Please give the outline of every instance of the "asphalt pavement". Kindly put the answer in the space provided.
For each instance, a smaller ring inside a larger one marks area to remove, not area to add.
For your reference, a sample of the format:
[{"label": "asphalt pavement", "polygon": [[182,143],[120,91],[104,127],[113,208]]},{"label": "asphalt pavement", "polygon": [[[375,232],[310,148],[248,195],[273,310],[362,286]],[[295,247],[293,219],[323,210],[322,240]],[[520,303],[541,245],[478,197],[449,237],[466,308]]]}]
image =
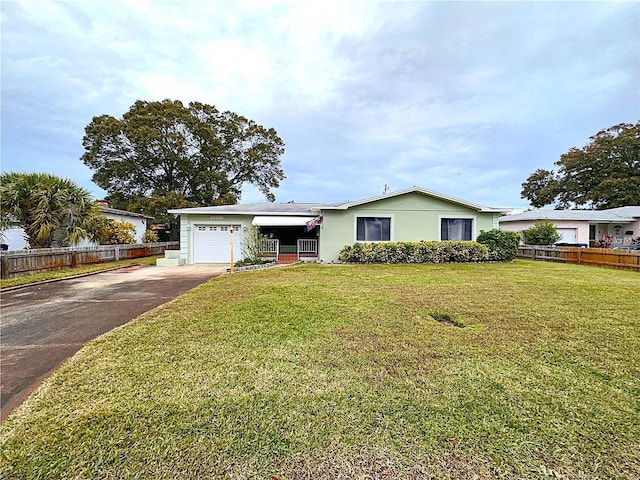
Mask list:
[{"label": "asphalt pavement", "polygon": [[16,290],[0,292],[0,420],[4,420],[37,386],[88,341],[116,327],[124,324],[143,313],[174,298],[187,291],[225,272],[227,265],[201,264],[176,267],[134,266],[83,277],[24,287]]}]

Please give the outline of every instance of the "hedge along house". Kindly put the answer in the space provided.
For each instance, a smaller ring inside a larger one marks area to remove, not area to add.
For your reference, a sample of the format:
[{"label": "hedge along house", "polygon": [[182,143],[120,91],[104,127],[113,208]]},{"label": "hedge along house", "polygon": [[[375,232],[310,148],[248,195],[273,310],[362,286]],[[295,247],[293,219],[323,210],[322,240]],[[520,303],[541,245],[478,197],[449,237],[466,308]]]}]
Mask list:
[{"label": "hedge along house", "polygon": [[561,237],[558,244],[564,244],[580,246],[593,246],[596,240],[607,234],[612,235],[614,247],[629,245],[633,238],[640,237],[640,206],[627,206],[603,210],[552,210],[538,209],[516,214],[504,216],[499,219],[501,229],[521,233],[525,230],[535,225],[536,221],[550,221],[556,228]]},{"label": "hedge along house", "polygon": [[284,263],[301,260],[335,262],[344,246],[360,242],[414,241],[429,240],[475,240],[480,231],[498,228],[498,218],[509,209],[487,207],[417,187],[407,189],[366,199],[335,204],[297,203],[262,203],[176,209],[168,211],[180,216],[181,255],[189,263],[224,263],[230,261],[231,235],[233,229],[234,259],[241,259],[243,240],[254,227],[269,238],[263,243],[266,255]]}]

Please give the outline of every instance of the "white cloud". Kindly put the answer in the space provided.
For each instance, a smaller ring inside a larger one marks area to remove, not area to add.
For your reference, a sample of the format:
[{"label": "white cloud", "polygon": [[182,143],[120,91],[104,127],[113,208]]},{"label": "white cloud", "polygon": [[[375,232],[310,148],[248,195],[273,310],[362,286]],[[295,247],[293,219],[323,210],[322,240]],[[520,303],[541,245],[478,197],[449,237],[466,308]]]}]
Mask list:
[{"label": "white cloud", "polygon": [[[67,153],[69,164],[77,165],[84,125],[96,114],[122,115],[135,100],[179,99],[185,102],[195,100],[230,109],[276,129],[288,145],[283,162],[288,177],[276,193],[279,199],[343,200],[374,195],[385,182],[397,189],[416,184],[466,199],[471,193],[493,204],[518,204],[520,183],[537,167],[548,167],[564,150],[585,143],[597,130],[622,121],[636,121],[640,116],[640,56],[640,5],[631,3],[357,2],[187,2],[120,0],[109,2],[2,2],[2,99],[3,167],[15,168],[29,162],[22,159],[46,155],[46,147]],[[65,163],[56,156],[55,166]]]}]

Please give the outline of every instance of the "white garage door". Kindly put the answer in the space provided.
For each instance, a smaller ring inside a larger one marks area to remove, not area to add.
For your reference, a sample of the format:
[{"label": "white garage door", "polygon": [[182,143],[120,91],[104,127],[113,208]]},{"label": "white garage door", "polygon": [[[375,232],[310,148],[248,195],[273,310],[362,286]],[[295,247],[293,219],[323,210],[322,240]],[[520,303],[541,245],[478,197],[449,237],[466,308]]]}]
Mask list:
[{"label": "white garage door", "polygon": [[229,263],[231,253],[230,234],[232,227],[234,234],[234,260],[241,260],[241,249],[242,231],[239,225],[200,225],[195,227],[194,244],[194,263]]},{"label": "white garage door", "polygon": [[577,229],[573,228],[558,228],[557,231],[561,237],[558,243],[577,243]]}]

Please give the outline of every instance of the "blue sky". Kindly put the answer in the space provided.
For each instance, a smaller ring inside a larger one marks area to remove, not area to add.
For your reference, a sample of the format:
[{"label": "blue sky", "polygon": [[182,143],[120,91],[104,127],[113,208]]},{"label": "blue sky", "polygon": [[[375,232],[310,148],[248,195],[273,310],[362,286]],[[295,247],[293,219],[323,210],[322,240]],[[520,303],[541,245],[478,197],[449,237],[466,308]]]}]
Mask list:
[{"label": "blue sky", "polygon": [[[99,1],[2,1],[1,59],[2,171],[45,171],[71,178],[100,198],[106,194],[90,181],[92,173],[81,161],[83,129],[96,115],[122,116],[136,100],[177,99],[211,104],[222,110],[232,110],[276,130],[287,145],[282,164],[287,178],[275,192],[277,200],[335,202],[377,196],[385,184],[395,191],[415,185],[489,206],[525,208],[528,203],[520,198],[521,183],[537,168],[549,168],[568,148],[585,146],[590,136],[607,126],[640,120],[640,2],[547,3],[473,2],[239,2]],[[264,200],[255,188],[246,187],[242,202]]]}]

